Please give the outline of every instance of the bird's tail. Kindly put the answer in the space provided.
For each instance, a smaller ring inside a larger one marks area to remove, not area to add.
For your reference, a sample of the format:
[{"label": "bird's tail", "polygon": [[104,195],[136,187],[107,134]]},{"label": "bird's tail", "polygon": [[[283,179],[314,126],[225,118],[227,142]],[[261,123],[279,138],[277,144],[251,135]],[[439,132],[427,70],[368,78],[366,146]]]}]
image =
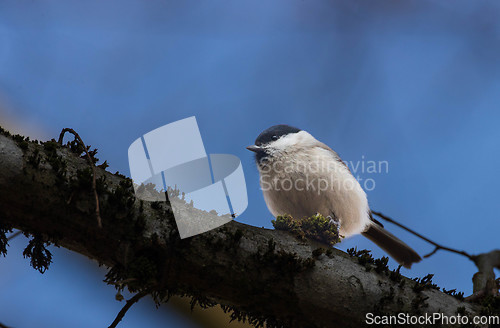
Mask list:
[{"label": "bird's tail", "polygon": [[400,264],[407,268],[411,268],[412,263],[416,263],[421,261],[421,257],[410,247],[402,241],[381,226],[376,223],[372,223],[366,231],[362,233],[362,234],[376,244],[385,251]]}]

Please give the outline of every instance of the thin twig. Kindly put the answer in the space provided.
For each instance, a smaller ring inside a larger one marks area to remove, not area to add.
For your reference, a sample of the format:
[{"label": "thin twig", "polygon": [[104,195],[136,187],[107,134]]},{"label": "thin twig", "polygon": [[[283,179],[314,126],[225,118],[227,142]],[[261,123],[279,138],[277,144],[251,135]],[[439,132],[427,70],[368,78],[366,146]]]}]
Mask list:
[{"label": "thin twig", "polygon": [[458,254],[464,256],[468,258],[473,262],[476,257],[471,255],[464,251],[461,251],[447,247],[441,245],[431,240],[399,223],[387,216],[379,212],[371,211],[371,212],[379,217],[384,220],[394,224],[407,231],[422,239],[427,242],[435,246],[435,249],[430,253],[424,256],[425,259],[435,254],[439,250],[444,250]]},{"label": "thin twig", "polygon": [[141,298],[149,294],[150,291],[147,289],[138,293],[128,300],[117,316],[113,322],[108,328],[115,328],[118,324],[123,318],[132,305],[139,301]]},{"label": "thin twig", "polygon": [[64,136],[66,132],[72,133],[77,141],[83,147],[87,157],[89,164],[91,167],[93,172],[92,181],[92,185],[95,198],[96,207],[95,212],[97,220],[98,226],[100,228],[102,228],[102,223],[99,206],[99,201],[96,184],[96,171],[95,164],[92,159],[85,144],[81,138],[78,133],[71,128],[65,128],[61,131],[58,142],[62,145]]},{"label": "thin twig", "polygon": [[[22,234],[22,231],[18,231],[14,233],[8,237],[7,241],[10,241],[15,238],[21,234]],[[0,327],[1,328],[1,325]]]}]

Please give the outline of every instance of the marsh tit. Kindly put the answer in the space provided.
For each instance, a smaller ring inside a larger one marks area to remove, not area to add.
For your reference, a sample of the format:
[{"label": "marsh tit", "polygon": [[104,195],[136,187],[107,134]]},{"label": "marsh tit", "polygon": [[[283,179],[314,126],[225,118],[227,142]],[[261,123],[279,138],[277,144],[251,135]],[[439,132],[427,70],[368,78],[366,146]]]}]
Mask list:
[{"label": "marsh tit", "polygon": [[384,228],[380,223],[372,218],[366,194],[349,169],[336,152],[304,130],[286,125],[275,125],[262,132],[257,138],[255,144],[246,148],[255,153],[255,158],[260,176],[260,184],[268,208],[274,216],[289,214],[295,219],[299,219],[311,216],[318,213],[333,220],[338,225],[340,235],[347,237],[357,234],[362,234],[384,250],[399,263],[409,269],[412,264],[420,261],[421,257],[411,248]]}]

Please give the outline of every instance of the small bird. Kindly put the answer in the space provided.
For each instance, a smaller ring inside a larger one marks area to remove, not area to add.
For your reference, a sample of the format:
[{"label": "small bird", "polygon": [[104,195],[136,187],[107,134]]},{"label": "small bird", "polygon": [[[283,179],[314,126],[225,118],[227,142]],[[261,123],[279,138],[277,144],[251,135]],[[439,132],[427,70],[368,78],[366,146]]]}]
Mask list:
[{"label": "small bird", "polygon": [[372,241],[384,250],[400,264],[407,268],[411,267],[412,263],[420,262],[421,258],[413,249],[389,232],[377,221],[372,217],[365,192],[336,152],[325,144],[319,141],[306,131],[287,125],[275,125],[262,132],[257,138],[254,144],[246,148],[255,153],[255,158],[259,172],[261,188],[268,208],[275,217],[286,214],[290,215],[295,219],[302,219],[319,213],[337,224],[341,236],[348,237],[360,233]]}]

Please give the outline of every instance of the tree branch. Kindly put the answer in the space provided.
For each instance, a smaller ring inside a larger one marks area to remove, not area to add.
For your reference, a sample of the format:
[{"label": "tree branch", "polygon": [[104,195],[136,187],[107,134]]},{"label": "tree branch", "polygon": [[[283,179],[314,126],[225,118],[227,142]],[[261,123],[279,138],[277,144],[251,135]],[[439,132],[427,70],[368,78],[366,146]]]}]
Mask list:
[{"label": "tree branch", "polygon": [[435,246],[435,249],[431,253],[424,255],[424,258],[427,258],[435,254],[439,250],[444,250],[458,254],[466,257],[473,261],[474,261],[474,256],[471,255],[464,251],[461,251],[447,247],[441,245],[416,232],[413,230],[403,225],[389,217],[379,212],[371,211],[371,212],[384,220],[394,224],[403,229],[422,239],[427,242]]},{"label": "tree branch", "polygon": [[410,229],[387,216],[379,212],[372,211],[372,213],[387,221],[392,223],[398,226],[431,244],[435,246],[434,250],[430,253],[424,256],[425,259],[433,255],[439,250],[443,250],[465,256],[475,264],[479,271],[473,276],[473,294],[466,298],[469,301],[476,301],[488,296],[497,296],[499,287],[497,282],[495,279],[494,268],[500,268],[500,250],[494,250],[490,252],[477,255],[471,255],[466,252],[443,246]]},{"label": "tree branch", "polygon": [[[26,233],[43,235],[44,239],[94,259],[111,268],[105,280],[114,285],[125,281],[129,290],[134,293],[149,288],[156,301],[166,301],[172,294],[191,295],[194,301],[205,307],[219,303],[237,319],[247,318],[256,325],[266,322],[268,327],[283,325],[289,327],[357,327],[363,324],[367,313],[440,313],[453,316],[461,308],[472,314],[479,314],[479,307],[455,298],[389,271],[384,261],[361,265],[361,261],[335,249],[321,250],[321,245],[311,241],[300,242],[286,232],[254,227],[233,221],[220,228],[186,239],[180,240],[170,207],[165,203],[139,201],[134,196],[131,180],[96,167],[96,181],[101,209],[102,229],[90,223],[88,218],[93,212],[92,178],[86,163],[67,148],[59,146],[55,141],[42,144],[0,136],[0,226],[19,229]],[[193,216],[200,214],[187,203],[183,210]],[[72,201],[66,201],[72,193]]]},{"label": "tree branch", "polygon": [[113,322],[108,328],[113,328],[117,327],[118,323],[122,320],[126,313],[130,308],[131,306],[137,302],[143,297],[147,295],[152,291],[149,290],[143,290],[135,295],[127,301],[123,308],[122,308]]}]

